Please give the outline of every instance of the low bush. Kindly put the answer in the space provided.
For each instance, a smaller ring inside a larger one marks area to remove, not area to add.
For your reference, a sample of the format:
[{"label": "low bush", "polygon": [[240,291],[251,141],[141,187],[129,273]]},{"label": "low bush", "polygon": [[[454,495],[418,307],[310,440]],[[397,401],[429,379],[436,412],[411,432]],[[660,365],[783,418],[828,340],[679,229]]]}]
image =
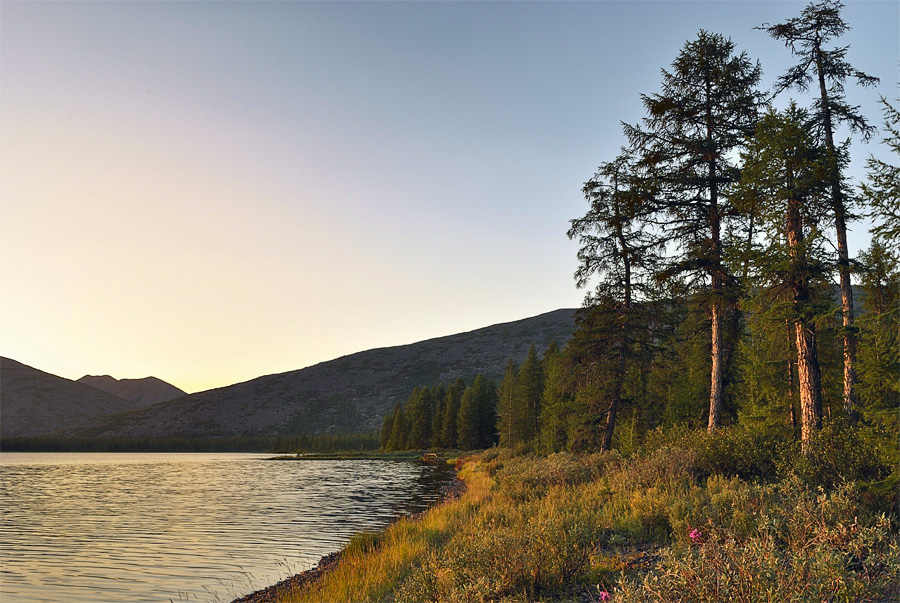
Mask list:
[{"label": "low bush", "polygon": [[641,577],[625,577],[614,593],[614,601],[668,601],[675,602],[836,601],[859,602],[897,600],[900,592],[900,543],[889,519],[883,516],[868,524],[860,524],[854,516],[856,493],[846,484],[830,494],[810,490],[796,477],[775,486],[762,489],[753,495],[766,507],[767,512],[760,515],[751,534],[743,535],[728,527],[709,522],[686,533],[686,542],[664,550],[658,567]]},{"label": "low bush", "polygon": [[[798,444],[794,445],[781,461],[781,474],[796,473],[805,483],[830,489],[846,481],[866,482],[883,480],[889,476],[896,463],[891,462],[890,451],[885,449],[883,439],[875,440],[864,437],[864,433],[859,429],[838,428],[833,426],[826,426],[811,439],[807,446],[806,452],[802,453]],[[896,434],[895,436],[892,448],[896,448]]]}]

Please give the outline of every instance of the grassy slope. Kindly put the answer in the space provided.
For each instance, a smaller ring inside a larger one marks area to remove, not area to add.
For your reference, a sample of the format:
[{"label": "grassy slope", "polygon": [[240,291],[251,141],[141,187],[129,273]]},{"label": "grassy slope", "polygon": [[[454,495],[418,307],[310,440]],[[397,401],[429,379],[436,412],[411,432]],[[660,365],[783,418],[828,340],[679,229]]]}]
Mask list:
[{"label": "grassy slope", "polygon": [[805,485],[798,477],[789,475],[765,484],[711,474],[697,450],[663,448],[625,459],[614,453],[588,455],[514,456],[508,451],[491,450],[469,461],[460,473],[469,489],[462,498],[434,508],[418,520],[403,519],[379,534],[361,534],[349,544],[338,566],[310,590],[295,594],[291,601],[507,601],[533,600],[598,601],[605,590],[613,601],[883,601],[900,598],[900,542],[894,522],[866,508],[853,484],[844,484],[826,492]]}]

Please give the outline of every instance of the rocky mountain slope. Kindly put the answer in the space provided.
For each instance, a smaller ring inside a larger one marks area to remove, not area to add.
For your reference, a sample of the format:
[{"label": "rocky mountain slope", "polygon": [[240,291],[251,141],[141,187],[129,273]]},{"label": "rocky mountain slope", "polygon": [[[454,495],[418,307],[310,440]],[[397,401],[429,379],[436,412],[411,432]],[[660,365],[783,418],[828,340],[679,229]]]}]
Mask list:
[{"label": "rocky mountain slope", "polygon": [[116,379],[108,375],[100,376],[85,375],[76,381],[112,394],[130,404],[135,408],[145,407],[155,403],[168,401],[186,395],[184,391],[156,377],[149,377],[138,379]]},{"label": "rocky mountain slope", "polygon": [[44,372],[3,356],[0,360],[0,437],[42,435],[60,428],[81,425],[93,417],[130,410],[133,406],[113,395],[90,386]]},{"label": "rocky mountain slope", "polygon": [[563,309],[526,319],[407,345],[365,351],[295,371],[260,377],[247,382],[189,395],[136,410],[95,420],[89,428],[64,430],[67,435],[103,437],[134,436],[183,436],[260,435],[294,433],[325,433],[377,429],[384,414],[399,400],[405,400],[415,386],[452,382],[459,378],[470,380],[480,372],[498,381],[509,357],[521,363],[533,341],[541,352],[553,341],[562,346],[573,333],[575,309]]}]

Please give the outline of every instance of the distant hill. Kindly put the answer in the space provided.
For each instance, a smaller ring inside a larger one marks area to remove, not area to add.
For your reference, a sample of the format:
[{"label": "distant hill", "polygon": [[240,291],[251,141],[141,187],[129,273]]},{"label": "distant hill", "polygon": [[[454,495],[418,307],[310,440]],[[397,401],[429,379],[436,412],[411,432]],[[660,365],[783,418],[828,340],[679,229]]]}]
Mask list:
[{"label": "distant hill", "polygon": [[129,412],[95,420],[90,427],[64,430],[67,435],[114,437],[123,436],[180,436],[261,435],[292,433],[330,433],[376,429],[385,414],[398,400],[405,400],[414,387],[452,382],[459,378],[471,380],[478,372],[498,381],[509,357],[521,363],[533,341],[541,352],[554,340],[562,347],[574,331],[574,309],[563,309],[530,318],[412,344],[364,351],[303,369],[261,377],[239,384],[189,395]]},{"label": "distant hill", "polygon": [[93,417],[130,410],[133,406],[113,395],[90,386],[50,374],[3,356],[0,360],[0,436],[28,436],[44,434],[60,428],[81,424]]},{"label": "distant hill", "polygon": [[116,379],[108,375],[100,376],[85,375],[76,381],[112,394],[127,402],[137,409],[159,402],[165,402],[186,395],[184,391],[156,377],[149,377],[138,379]]}]

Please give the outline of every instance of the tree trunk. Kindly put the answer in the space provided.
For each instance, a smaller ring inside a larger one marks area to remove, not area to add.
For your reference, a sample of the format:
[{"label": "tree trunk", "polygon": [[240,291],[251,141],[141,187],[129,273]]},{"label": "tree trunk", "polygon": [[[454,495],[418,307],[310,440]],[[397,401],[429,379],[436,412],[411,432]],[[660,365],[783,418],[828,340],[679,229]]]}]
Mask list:
[{"label": "tree trunk", "polygon": [[823,116],[823,126],[825,137],[825,143],[829,161],[829,175],[837,241],[840,282],[843,334],[843,404],[847,421],[854,422],[856,417],[856,339],[853,326],[854,318],[854,309],[847,238],[846,217],[846,210],[841,189],[838,156],[833,137],[833,127],[828,93],[822,63],[821,49],[817,47],[815,52],[818,80]]},{"label": "tree trunk", "polygon": [[718,301],[714,301],[712,305],[712,319],[711,334],[712,338],[711,353],[712,368],[711,377],[710,407],[708,425],[708,432],[713,433],[720,427],[723,396],[724,367],[723,363],[724,357],[722,315],[722,310]]},{"label": "tree trunk", "polygon": [[620,396],[621,386],[616,386],[617,391],[613,396],[608,410],[607,417],[601,448],[602,451],[607,451],[611,450],[612,439],[615,426],[617,413],[620,400]]},{"label": "tree trunk", "polygon": [[794,350],[793,340],[790,322],[786,321],[789,351],[786,364],[787,372],[788,399],[790,416],[790,422],[795,438],[797,431],[797,420],[794,402],[794,387],[793,364],[791,357]]},{"label": "tree trunk", "polygon": [[622,324],[617,363],[614,379],[613,389],[607,415],[607,420],[603,436],[601,451],[607,451],[611,450],[612,440],[618,409],[620,405],[626,366],[627,346],[627,327],[630,309],[630,298],[626,303],[625,314]]},{"label": "tree trunk", "polygon": [[708,147],[708,183],[710,195],[709,221],[710,227],[711,262],[712,266],[711,273],[712,304],[711,311],[711,382],[708,432],[713,433],[720,427],[724,393],[724,371],[725,351],[723,343],[724,337],[722,320],[723,314],[722,302],[720,295],[724,282],[721,261],[721,228],[718,204],[717,165],[713,150],[715,146],[713,139],[714,124],[712,119],[711,96],[712,83],[708,74],[705,81],[706,95],[706,142]]},{"label": "tree trunk", "polygon": [[[720,264],[721,256],[720,225],[715,195],[716,191],[713,186],[710,217],[711,231],[711,241],[714,267],[712,274],[712,289],[713,299],[711,307],[711,376],[710,405],[708,425],[708,432],[713,433],[721,426],[721,414],[724,396],[724,371],[725,359],[723,313],[722,303],[719,295],[722,289],[723,281]],[[711,165],[710,171],[713,178],[716,170]]]},{"label": "tree trunk", "polygon": [[809,440],[815,432],[821,429],[822,423],[822,401],[821,384],[817,354],[816,336],[814,326],[806,324],[804,320],[799,319],[795,321],[795,328],[798,364],[798,373],[800,389],[801,425],[801,442],[802,448],[806,453]]},{"label": "tree trunk", "polygon": [[607,416],[607,420],[604,432],[601,450],[609,451],[611,447],[618,409],[620,404],[629,346],[629,327],[632,309],[631,253],[620,221],[616,228],[616,233],[623,263],[624,275],[623,301],[620,316],[620,339],[618,343],[618,355],[612,394]]},{"label": "tree trunk", "polygon": [[854,329],[854,307],[852,286],[850,277],[849,260],[846,227],[843,204],[839,199],[835,206],[836,227],[838,243],[839,269],[841,289],[843,336],[843,403],[845,415],[848,421],[852,423],[856,421],[856,337]]},{"label": "tree trunk", "polygon": [[[793,291],[794,310],[797,316],[794,320],[801,416],[801,445],[805,453],[813,433],[821,429],[822,417],[822,392],[815,329],[806,317],[807,311],[806,305],[809,301],[809,288],[806,275],[808,268],[804,247],[804,236],[799,199],[793,198],[788,201],[786,221],[786,233],[791,256],[790,284]],[[789,173],[789,182],[793,183],[793,174]]]}]

